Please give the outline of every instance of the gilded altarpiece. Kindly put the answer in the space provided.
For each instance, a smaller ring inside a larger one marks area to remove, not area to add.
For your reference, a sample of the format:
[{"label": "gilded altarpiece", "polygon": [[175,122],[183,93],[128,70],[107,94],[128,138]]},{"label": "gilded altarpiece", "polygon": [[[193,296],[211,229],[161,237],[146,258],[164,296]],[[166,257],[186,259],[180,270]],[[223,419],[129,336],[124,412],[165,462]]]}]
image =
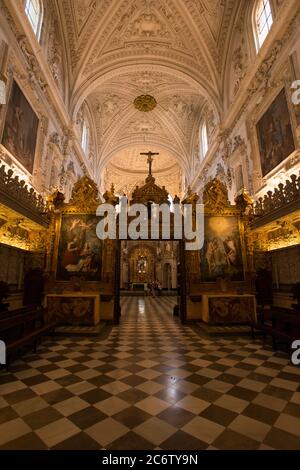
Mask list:
[{"label": "gilded altarpiece", "polygon": [[[252,294],[253,282],[252,251],[249,239],[249,226],[252,210],[252,202],[248,194],[242,191],[236,199],[236,205],[231,205],[228,199],[228,191],[224,184],[216,178],[206,185],[203,195],[204,213],[204,241],[202,249],[198,251],[188,252],[186,256],[187,274],[187,320],[194,320],[198,319],[206,322],[216,324],[221,323],[228,324],[249,322],[255,314],[255,302]],[[231,304],[236,307],[232,310],[227,307]],[[218,306],[216,315],[216,305]]]},{"label": "gilded altarpiece", "polygon": [[99,198],[97,186],[89,177],[85,176],[74,185],[71,198],[69,203],[64,203],[64,195],[56,191],[48,201],[52,216],[48,246],[47,268],[48,274],[48,280],[46,300],[50,314],[63,323],[68,324],[96,324],[101,320],[114,320],[113,294],[114,290],[114,270],[116,250],[116,240],[101,240],[97,237],[96,228],[100,218],[96,216],[96,211],[101,202]]}]

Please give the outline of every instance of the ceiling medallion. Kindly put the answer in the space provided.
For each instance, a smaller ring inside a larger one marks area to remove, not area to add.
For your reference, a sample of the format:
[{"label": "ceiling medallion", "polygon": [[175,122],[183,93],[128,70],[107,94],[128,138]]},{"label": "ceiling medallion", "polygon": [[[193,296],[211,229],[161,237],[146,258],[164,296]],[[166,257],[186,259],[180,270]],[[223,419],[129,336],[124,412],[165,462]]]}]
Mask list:
[{"label": "ceiling medallion", "polygon": [[148,112],[153,110],[157,105],[157,103],[154,97],[150,95],[140,95],[134,100],[134,104],[135,108],[142,112]]}]

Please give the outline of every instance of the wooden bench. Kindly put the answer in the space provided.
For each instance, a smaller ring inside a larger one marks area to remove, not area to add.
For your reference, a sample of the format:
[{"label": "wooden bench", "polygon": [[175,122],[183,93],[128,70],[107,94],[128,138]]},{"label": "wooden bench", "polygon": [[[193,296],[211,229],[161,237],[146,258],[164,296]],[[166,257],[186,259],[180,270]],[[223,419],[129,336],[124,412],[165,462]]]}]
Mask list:
[{"label": "wooden bench", "polygon": [[266,337],[271,331],[273,327],[273,322],[272,313],[270,309],[266,309],[263,307],[257,307],[256,320],[255,322],[250,323],[252,340],[253,339],[255,339],[255,331],[259,331],[263,334],[264,342],[266,341]]},{"label": "wooden bench", "polygon": [[35,305],[31,305],[33,306],[28,306],[19,308],[14,310],[11,310],[0,312],[0,321],[7,318],[11,318],[14,316],[16,316],[22,314],[24,315],[28,313],[33,313],[37,311],[37,306]]},{"label": "wooden bench", "polygon": [[291,312],[289,313],[273,313],[274,331],[272,332],[274,349],[276,349],[278,343],[282,343],[286,345],[290,349],[291,345],[295,340],[300,339],[300,314]]},{"label": "wooden bench", "polygon": [[33,346],[35,352],[36,351],[39,339],[46,334],[54,334],[56,323],[54,322],[46,323],[45,319],[46,315],[45,310],[35,310],[37,311],[26,313],[23,312],[0,320],[0,339],[4,341],[6,345],[6,366],[7,368],[14,354],[17,353],[26,346]]},{"label": "wooden bench", "polygon": [[277,343],[283,343],[290,348],[293,341],[300,338],[300,316],[299,312],[279,307],[271,307],[270,309],[258,308],[257,311],[257,319],[256,323],[251,324],[251,330],[252,338],[255,339],[255,330],[261,331],[265,341],[268,334],[272,339],[273,349],[277,350]]}]

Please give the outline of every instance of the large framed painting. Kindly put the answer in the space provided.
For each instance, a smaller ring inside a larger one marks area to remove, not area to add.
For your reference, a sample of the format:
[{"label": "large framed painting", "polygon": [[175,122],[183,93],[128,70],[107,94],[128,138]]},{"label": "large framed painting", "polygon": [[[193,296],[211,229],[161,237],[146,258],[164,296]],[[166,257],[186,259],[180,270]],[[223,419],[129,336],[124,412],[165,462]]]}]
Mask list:
[{"label": "large framed painting", "polygon": [[234,281],[244,281],[244,272],[242,248],[239,224],[238,218],[234,216],[205,216],[205,220],[204,233],[205,233],[203,249],[201,251],[201,276],[203,282],[214,282],[220,278],[227,279]]},{"label": "large framed painting", "polygon": [[285,92],[284,88],[276,98],[258,122],[256,126],[257,130],[262,172],[263,177],[266,175],[292,153],[295,149],[295,145],[289,111]]},{"label": "large framed painting", "polygon": [[29,173],[33,172],[34,161],[36,146],[39,120],[17,83],[13,81],[10,97],[8,104],[2,140],[2,144],[23,166]]},{"label": "large framed painting", "polygon": [[96,226],[99,220],[95,215],[91,214],[62,214],[57,259],[56,279],[60,281],[69,281],[72,277],[77,276],[86,281],[101,281],[102,259],[102,241],[96,236]]}]

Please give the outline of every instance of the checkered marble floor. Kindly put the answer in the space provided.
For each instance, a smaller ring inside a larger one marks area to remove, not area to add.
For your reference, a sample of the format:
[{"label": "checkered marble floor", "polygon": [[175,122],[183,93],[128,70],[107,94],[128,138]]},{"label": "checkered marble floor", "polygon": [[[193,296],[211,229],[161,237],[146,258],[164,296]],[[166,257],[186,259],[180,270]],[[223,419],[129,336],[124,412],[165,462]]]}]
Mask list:
[{"label": "checkered marble floor", "polygon": [[36,354],[31,353],[13,363],[9,372],[0,371],[0,449],[144,449],[184,450],[219,449],[300,449],[300,367],[291,366],[286,355],[264,346],[259,340],[253,341],[248,337],[206,337],[195,327],[183,326],[171,315],[174,298],[126,298],[122,299],[122,324],[109,330],[106,336],[85,338],[57,337],[55,342],[45,340]]}]

